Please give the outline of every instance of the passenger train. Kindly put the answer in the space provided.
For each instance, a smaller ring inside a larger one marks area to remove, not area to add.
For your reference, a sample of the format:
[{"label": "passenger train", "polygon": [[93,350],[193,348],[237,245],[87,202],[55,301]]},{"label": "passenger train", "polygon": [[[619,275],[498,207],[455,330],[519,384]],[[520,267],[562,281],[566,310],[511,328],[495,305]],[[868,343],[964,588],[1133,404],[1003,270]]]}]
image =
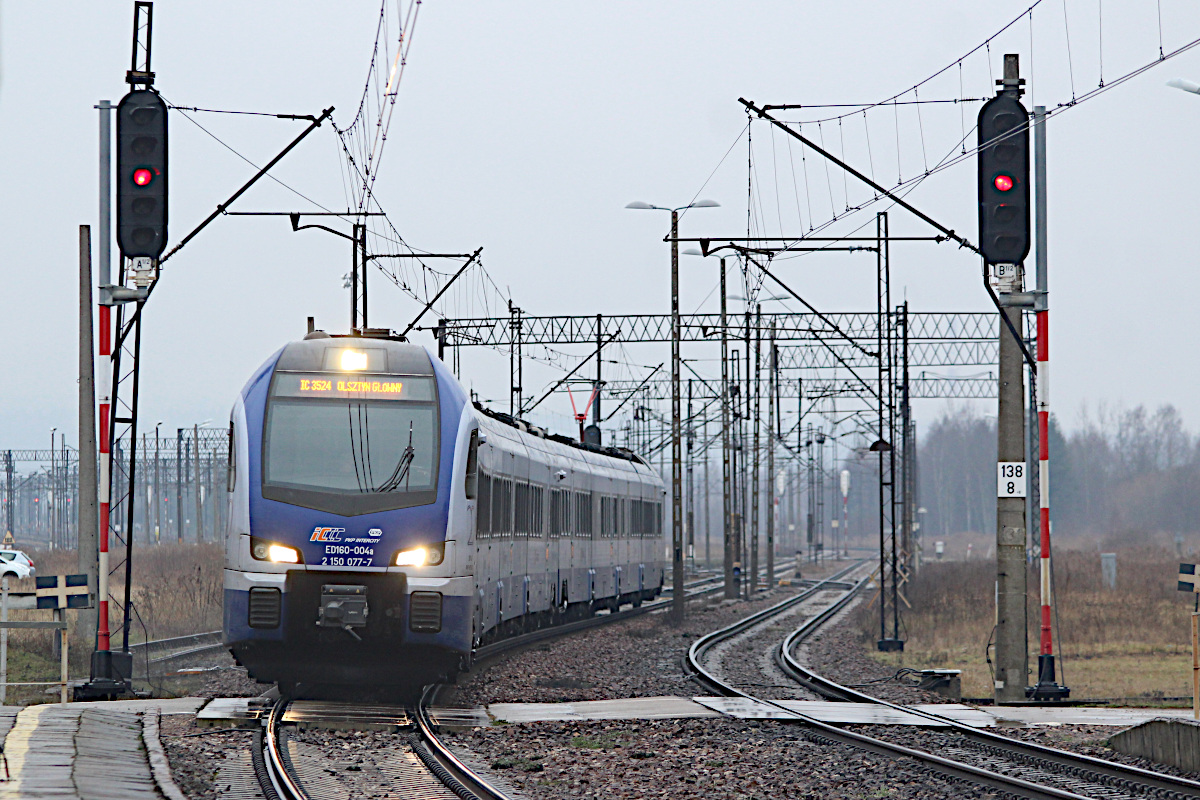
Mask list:
[{"label": "passenger train", "polygon": [[667,544],[663,536],[663,480],[645,461],[627,450],[587,444],[539,429],[471,402],[455,376],[423,347],[385,336],[333,336],[317,330],[279,350],[251,377],[232,408],[228,528],[225,535],[224,632],[228,648],[254,679],[275,684],[288,696],[320,697],[408,691],[469,669],[476,649],[499,638],[654,598],[663,590]]}]

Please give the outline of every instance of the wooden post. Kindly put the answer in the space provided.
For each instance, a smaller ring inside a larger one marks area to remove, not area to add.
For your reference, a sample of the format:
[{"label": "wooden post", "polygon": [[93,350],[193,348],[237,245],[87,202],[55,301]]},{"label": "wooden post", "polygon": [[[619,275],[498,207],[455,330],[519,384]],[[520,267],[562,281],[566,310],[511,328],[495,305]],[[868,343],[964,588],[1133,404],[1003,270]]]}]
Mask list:
[{"label": "wooden post", "polygon": [[1193,671],[1192,679],[1193,687],[1193,713],[1194,719],[1200,720],[1200,612],[1192,612],[1192,631]]},{"label": "wooden post", "polygon": [[65,628],[65,612],[61,609],[54,609],[54,616],[55,622],[64,623],[64,627],[55,630],[55,635],[58,640],[61,657],[60,668],[60,703],[67,704],[68,682],[68,639]]}]

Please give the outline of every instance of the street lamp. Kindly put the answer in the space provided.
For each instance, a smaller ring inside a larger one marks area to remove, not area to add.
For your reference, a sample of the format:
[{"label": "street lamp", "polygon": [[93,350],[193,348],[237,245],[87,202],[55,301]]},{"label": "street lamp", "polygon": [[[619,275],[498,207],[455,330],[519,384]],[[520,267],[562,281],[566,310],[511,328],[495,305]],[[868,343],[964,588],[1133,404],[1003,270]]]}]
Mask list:
[{"label": "street lamp", "polygon": [[673,583],[672,620],[677,624],[683,623],[685,604],[682,517],[682,470],[680,336],[678,245],[678,225],[679,211],[691,208],[717,208],[720,204],[712,200],[700,200],[680,207],[671,208],[657,206],[639,201],[632,202],[626,205],[626,209],[670,211],[671,217],[670,241],[671,245],[672,368],[672,402],[671,411],[672,447],[672,541]]},{"label": "street lamp", "polygon": [[1196,94],[1200,94],[1200,84],[1180,78],[1174,78],[1167,82],[1168,86],[1192,93]]}]

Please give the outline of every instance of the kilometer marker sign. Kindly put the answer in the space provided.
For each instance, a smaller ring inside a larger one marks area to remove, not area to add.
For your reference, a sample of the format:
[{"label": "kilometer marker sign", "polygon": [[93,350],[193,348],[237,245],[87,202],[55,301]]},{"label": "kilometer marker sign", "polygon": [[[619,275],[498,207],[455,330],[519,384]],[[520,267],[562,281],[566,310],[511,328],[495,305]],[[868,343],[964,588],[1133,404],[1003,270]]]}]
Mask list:
[{"label": "kilometer marker sign", "polygon": [[998,484],[997,489],[999,498],[1026,498],[1026,466],[1024,462],[998,462]]}]

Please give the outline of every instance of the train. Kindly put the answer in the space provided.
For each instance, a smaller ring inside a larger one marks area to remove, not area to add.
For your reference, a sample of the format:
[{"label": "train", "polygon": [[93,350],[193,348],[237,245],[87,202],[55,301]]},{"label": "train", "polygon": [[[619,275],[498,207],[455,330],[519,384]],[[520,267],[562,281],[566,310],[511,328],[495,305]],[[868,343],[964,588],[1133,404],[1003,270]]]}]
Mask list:
[{"label": "train", "polygon": [[664,482],[647,462],[628,449],[583,442],[542,429],[474,402],[448,367],[425,348],[382,331],[339,336],[316,330],[278,350],[249,378],[231,410],[227,529],[225,534],[223,637],[234,658],[257,681],[276,684],[284,696],[321,698],[403,695],[431,682],[452,681],[471,668],[477,650],[499,639],[654,599],[662,593],[668,551],[663,526]]}]

